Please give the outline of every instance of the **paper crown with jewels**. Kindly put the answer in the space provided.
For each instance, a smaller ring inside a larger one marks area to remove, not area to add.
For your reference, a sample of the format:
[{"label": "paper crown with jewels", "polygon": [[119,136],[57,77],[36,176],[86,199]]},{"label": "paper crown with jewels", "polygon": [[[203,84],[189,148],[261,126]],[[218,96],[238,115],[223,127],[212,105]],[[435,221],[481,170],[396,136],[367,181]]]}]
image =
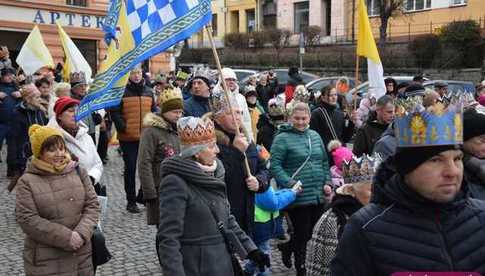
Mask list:
[{"label": "paper crown with jewels", "polygon": [[360,157],[352,156],[351,160],[343,162],[342,167],[342,175],[345,184],[349,184],[363,182],[367,182],[372,181],[374,175],[378,167],[381,162],[380,155],[370,156],[365,154]]},{"label": "paper crown with jewels", "polygon": [[280,116],[284,116],[286,111],[285,107],[285,103],[283,99],[276,97],[271,99],[268,102],[268,114],[271,116],[275,117]]},{"label": "paper crown with jewels", "polygon": [[442,102],[439,102],[426,108],[423,105],[421,97],[413,97],[406,99],[396,101],[396,115],[394,123],[394,129],[398,147],[415,147],[426,146],[457,145],[463,143],[463,96],[454,96]]},{"label": "paper crown with jewels", "polygon": [[163,104],[172,100],[183,100],[182,92],[181,92],[180,88],[171,86],[165,88],[160,94],[159,98],[160,104]]},{"label": "paper crown with jewels", "polygon": [[[210,99],[210,107],[212,112],[216,115],[220,114],[224,112],[230,111],[228,102],[227,101],[225,94],[221,89],[215,89]],[[239,106],[237,101],[234,95],[230,92],[228,96],[229,99],[231,104],[232,108],[238,108]]]},{"label": "paper crown with jewels", "polygon": [[187,146],[202,145],[211,143],[216,141],[216,137],[214,124],[211,119],[206,117],[202,118],[194,117],[184,117],[179,119],[177,123],[177,130],[180,140],[182,146]]},{"label": "paper crown with jewels", "polygon": [[81,71],[82,72],[73,72],[69,74],[69,80],[71,84],[72,87],[83,84],[87,84],[85,73]]},{"label": "paper crown with jewels", "polygon": [[303,102],[308,103],[309,100],[311,95],[309,91],[306,89],[304,85],[297,85],[294,92],[294,98],[295,100]]}]

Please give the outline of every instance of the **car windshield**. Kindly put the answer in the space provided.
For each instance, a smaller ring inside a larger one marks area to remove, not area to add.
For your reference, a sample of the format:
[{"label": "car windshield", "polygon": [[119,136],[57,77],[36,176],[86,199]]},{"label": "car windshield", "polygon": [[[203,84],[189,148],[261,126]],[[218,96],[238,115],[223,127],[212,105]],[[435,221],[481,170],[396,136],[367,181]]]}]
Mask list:
[{"label": "car windshield", "polygon": [[239,71],[235,71],[235,73],[237,77],[238,80],[247,80],[245,79],[250,77],[249,76],[256,74],[253,72]]}]

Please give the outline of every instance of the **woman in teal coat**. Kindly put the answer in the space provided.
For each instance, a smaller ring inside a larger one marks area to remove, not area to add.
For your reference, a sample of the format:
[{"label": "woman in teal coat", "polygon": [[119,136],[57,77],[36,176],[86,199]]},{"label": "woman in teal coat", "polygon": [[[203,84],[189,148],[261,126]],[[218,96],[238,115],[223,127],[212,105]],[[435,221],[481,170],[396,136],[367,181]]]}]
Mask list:
[{"label": "woman in teal coat", "polygon": [[318,133],[313,130],[309,129],[310,115],[310,110],[307,104],[303,103],[297,103],[294,107],[289,117],[290,124],[280,126],[271,148],[271,173],[280,187],[289,188],[299,181],[302,182],[303,192],[299,194],[293,204],[289,206],[288,212],[294,227],[294,234],[292,237],[291,248],[295,255],[295,264],[298,275],[305,275],[305,265],[306,244],[311,237],[313,227],[324,211],[324,207],[327,202],[325,190],[330,193],[330,186],[325,187],[330,181],[328,160],[323,143]]}]

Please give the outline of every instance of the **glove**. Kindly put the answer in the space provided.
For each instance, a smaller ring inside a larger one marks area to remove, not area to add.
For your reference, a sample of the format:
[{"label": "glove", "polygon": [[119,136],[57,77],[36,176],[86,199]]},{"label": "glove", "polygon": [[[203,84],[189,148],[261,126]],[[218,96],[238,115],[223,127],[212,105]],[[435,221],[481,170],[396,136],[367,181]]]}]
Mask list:
[{"label": "glove", "polygon": [[248,255],[248,259],[252,261],[257,264],[258,267],[261,273],[265,271],[265,267],[270,267],[270,260],[269,255],[264,253],[258,249],[251,251]]}]

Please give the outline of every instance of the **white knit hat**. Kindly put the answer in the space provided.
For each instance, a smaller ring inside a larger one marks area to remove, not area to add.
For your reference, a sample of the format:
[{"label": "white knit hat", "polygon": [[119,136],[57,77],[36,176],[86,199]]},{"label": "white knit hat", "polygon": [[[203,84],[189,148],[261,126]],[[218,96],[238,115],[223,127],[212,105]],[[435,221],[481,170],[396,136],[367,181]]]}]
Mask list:
[{"label": "white knit hat", "polygon": [[233,69],[226,67],[222,69],[222,75],[223,79],[231,79],[238,80],[236,75]]}]

